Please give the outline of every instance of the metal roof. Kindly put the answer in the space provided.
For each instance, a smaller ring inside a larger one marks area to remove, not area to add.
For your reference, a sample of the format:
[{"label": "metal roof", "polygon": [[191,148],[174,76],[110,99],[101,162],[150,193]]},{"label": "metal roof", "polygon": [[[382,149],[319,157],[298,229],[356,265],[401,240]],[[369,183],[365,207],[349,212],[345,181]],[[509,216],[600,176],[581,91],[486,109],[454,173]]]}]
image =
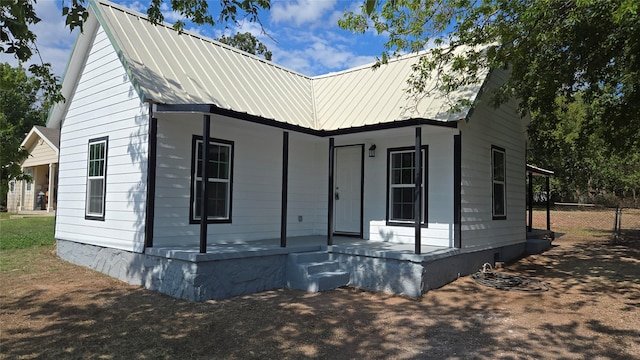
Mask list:
[{"label": "metal roof", "polygon": [[187,31],[180,34],[167,24],[152,25],[143,15],[106,1],[98,0],[93,3],[102,25],[129,71],[131,78],[144,100],[165,104],[211,104],[222,108],[259,116],[305,127],[314,127],[311,94],[311,82],[310,78],[226,45]]},{"label": "metal roof", "polygon": [[370,65],[315,77],[309,77],[218,42],[187,31],[179,35],[169,24],[152,25],[144,15],[103,0],[91,0],[90,5],[112,42],[142,99],[161,104],[181,105],[194,104],[209,104],[220,108],[315,130],[337,130],[414,119],[426,119],[446,122],[463,119],[468,115],[469,108],[454,114],[448,112],[451,97],[463,96],[472,101],[476,99],[482,84],[473,85],[447,97],[436,94],[417,99],[409,97],[405,90],[408,86],[407,80],[419,55],[410,55],[395,59],[375,70]]},{"label": "metal roof", "polygon": [[551,170],[541,168],[530,164],[526,164],[526,171],[531,174],[535,176],[544,176],[548,177],[554,175],[554,172]]}]

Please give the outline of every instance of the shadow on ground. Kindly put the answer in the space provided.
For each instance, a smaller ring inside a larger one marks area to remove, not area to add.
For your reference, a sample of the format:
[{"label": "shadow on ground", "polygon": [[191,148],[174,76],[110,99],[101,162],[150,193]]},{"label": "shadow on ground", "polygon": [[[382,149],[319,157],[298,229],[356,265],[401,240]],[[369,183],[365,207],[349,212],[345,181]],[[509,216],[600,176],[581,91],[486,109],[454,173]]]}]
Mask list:
[{"label": "shadow on ground", "polygon": [[626,317],[637,317],[640,306],[640,275],[638,238],[628,237],[617,245],[604,238],[586,242],[564,242],[562,237],[555,241],[556,247],[544,254],[526,258],[508,267],[507,271],[535,277],[548,283],[552,289],[546,293],[528,294],[508,292],[482,287],[466,277],[429,293],[420,301],[364,292],[348,288],[317,294],[288,290],[273,291],[221,301],[190,303],[126,285],[93,272],[64,263],[61,270],[53,279],[24,282],[24,288],[9,293],[2,291],[2,356],[9,358],[94,358],[117,359],[221,358],[230,359],[263,358],[398,358],[409,359],[432,358],[606,358],[629,359],[639,356],[637,342],[640,331],[621,322]]}]

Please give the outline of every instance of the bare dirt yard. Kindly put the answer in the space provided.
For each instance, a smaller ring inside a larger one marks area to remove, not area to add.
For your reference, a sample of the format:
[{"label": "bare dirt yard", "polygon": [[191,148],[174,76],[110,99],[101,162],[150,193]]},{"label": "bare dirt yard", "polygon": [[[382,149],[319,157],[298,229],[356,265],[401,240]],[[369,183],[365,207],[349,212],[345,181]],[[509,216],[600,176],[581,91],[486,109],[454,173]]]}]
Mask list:
[{"label": "bare dirt yard", "polygon": [[[531,293],[504,291],[478,285],[468,276],[428,293],[419,301],[347,288],[313,294],[290,290],[278,290],[220,301],[189,303],[122,283],[96,272],[61,261],[50,246],[11,251],[11,256],[22,256],[21,265],[0,272],[0,359],[293,359],[302,358],[343,359],[357,358],[432,359],[636,359],[640,358],[640,227],[627,231],[617,243],[612,242],[613,211],[553,211],[552,216],[553,229],[560,232],[551,250],[508,265],[503,271],[542,280],[550,287],[547,292]],[[535,212],[536,224],[544,224],[543,213]],[[640,212],[627,216],[637,216],[640,225]]]}]

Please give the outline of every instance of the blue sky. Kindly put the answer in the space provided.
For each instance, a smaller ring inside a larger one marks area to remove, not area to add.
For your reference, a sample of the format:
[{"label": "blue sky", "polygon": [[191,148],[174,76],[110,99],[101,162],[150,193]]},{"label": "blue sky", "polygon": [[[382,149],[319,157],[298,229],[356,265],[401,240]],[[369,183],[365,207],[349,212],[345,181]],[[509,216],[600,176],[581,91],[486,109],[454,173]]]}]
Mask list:
[{"label": "blue sky", "polygon": [[[369,32],[365,34],[353,34],[338,27],[337,22],[346,8],[355,10],[362,1],[338,0],[272,0],[271,10],[263,12],[260,17],[265,30],[271,37],[262,34],[258,24],[247,22],[236,25],[232,23],[222,24],[215,27],[207,26],[198,27],[190,24],[186,26],[187,30],[196,32],[206,37],[217,38],[224,34],[232,35],[238,32],[251,32],[272,51],[274,62],[290,69],[312,76],[341,70],[373,62],[383,49],[385,37]],[[61,13],[63,0],[38,0],[36,4],[36,12],[42,21],[34,27],[38,40],[38,45],[43,61],[51,63],[56,76],[62,76],[76,36],[76,32],[72,33],[64,25],[64,19]],[[150,0],[110,0],[139,12],[146,13]],[[180,18],[165,5],[164,11],[165,21],[172,23]],[[0,62],[7,61],[15,65],[16,61],[6,54],[0,54]],[[211,6],[217,4],[218,0],[211,0]]]}]

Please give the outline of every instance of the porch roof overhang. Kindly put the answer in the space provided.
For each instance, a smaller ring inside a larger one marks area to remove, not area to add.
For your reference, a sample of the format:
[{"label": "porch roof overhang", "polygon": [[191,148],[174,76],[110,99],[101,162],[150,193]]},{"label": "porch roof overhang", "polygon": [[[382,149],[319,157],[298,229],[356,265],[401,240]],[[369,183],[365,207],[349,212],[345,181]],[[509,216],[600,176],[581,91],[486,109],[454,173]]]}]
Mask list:
[{"label": "porch roof overhang", "polygon": [[534,176],[542,176],[549,177],[554,175],[554,172],[550,170],[534,166],[535,165],[526,164],[526,172],[531,174]]},{"label": "porch roof overhang", "polygon": [[274,127],[320,137],[327,137],[350,134],[406,127],[412,127],[426,125],[456,129],[458,125],[457,121],[447,121],[419,118],[411,118],[407,119],[353,127],[348,127],[331,130],[319,130],[291,124],[274,119],[270,119],[242,112],[222,108],[212,104],[153,104],[153,113],[180,113],[205,114],[215,114],[246,121]]}]

